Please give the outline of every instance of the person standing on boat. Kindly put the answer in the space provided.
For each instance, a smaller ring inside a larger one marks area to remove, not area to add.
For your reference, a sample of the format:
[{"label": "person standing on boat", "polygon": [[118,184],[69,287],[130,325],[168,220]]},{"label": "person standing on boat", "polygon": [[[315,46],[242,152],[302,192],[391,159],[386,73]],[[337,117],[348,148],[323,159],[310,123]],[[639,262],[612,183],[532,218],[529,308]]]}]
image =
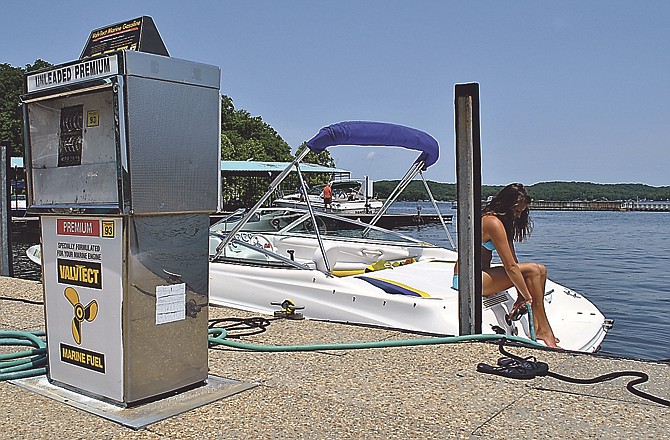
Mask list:
[{"label": "person standing on boat", "polygon": [[[482,295],[488,296],[515,286],[519,295],[509,316],[527,304],[532,307],[536,338],[543,341],[548,347],[561,348],[556,345],[559,341],[555,336],[547,318],[544,306],[544,298],[547,270],[543,264],[531,262],[519,262],[515,252],[514,241],[521,242],[528,238],[533,228],[529,216],[531,199],[523,185],[519,183],[512,183],[505,187],[484,206],[482,216]],[[503,265],[490,267],[494,249],[498,254]]]},{"label": "person standing on boat", "polygon": [[333,182],[330,182],[324,187],[323,192],[324,208],[326,211],[330,208],[331,212],[332,210],[332,190],[331,183]]}]

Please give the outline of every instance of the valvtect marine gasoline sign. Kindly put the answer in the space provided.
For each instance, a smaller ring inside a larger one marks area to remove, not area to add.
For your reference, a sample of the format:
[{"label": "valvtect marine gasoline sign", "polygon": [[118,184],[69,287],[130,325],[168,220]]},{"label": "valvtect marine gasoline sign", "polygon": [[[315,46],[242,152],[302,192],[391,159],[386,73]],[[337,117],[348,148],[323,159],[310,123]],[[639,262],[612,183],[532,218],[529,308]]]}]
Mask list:
[{"label": "valvtect marine gasoline sign", "polygon": [[138,51],[164,56],[170,56],[151,17],[147,16],[137,18],[96,29],[92,31],[85,47],[81,54],[80,59],[86,58],[121,50]]},{"label": "valvtect marine gasoline sign", "polygon": [[42,216],[45,296],[47,303],[46,316],[50,342],[48,346],[51,375],[66,384],[118,401],[123,400],[122,381],[122,369],[123,365],[121,319],[122,289],[122,219],[102,217]]}]

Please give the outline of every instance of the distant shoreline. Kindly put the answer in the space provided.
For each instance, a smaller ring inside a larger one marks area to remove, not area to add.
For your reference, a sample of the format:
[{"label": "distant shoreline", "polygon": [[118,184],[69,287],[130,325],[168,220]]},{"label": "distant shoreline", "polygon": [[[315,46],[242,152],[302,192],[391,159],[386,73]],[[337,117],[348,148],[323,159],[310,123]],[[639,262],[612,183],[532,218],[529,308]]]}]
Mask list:
[{"label": "distant shoreline", "polygon": [[[525,186],[530,196],[535,200],[562,202],[567,201],[628,202],[639,203],[653,201],[659,202],[670,201],[670,186],[656,187],[643,184],[600,184],[585,182],[543,182]],[[443,183],[427,181],[432,193],[437,200],[457,200],[457,195],[456,185],[452,183]],[[428,199],[423,183],[419,181],[413,181],[401,195],[400,201],[414,201]],[[374,191],[378,198],[384,199],[388,197],[399,181],[383,181],[374,181]],[[481,196],[483,200],[498,193],[502,186],[481,185]]]}]

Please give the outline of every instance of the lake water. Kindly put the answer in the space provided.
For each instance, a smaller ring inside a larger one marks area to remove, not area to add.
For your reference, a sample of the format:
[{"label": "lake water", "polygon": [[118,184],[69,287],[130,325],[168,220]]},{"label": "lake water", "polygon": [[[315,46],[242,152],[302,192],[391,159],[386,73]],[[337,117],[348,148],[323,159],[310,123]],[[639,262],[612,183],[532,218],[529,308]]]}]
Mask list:
[{"label": "lake water", "polygon": [[[551,279],[585,295],[609,318],[615,319],[615,325],[602,344],[602,353],[641,359],[660,360],[670,359],[670,326],[667,319],[670,309],[670,213],[634,212],[596,212],[532,211],[531,216],[535,227],[529,241],[516,245],[519,260],[543,262],[547,267]],[[22,240],[13,240],[16,277],[41,280],[40,268],[25,258],[25,249],[39,240],[33,236]],[[442,225],[402,228],[404,233],[432,243],[449,246]],[[435,213],[430,203],[404,203],[395,203],[390,212],[415,213],[419,205],[423,214]],[[456,215],[449,203],[439,203],[441,213]],[[456,218],[448,227],[456,242]]]},{"label": "lake water", "polygon": [[[547,265],[549,278],[583,294],[597,306],[606,317],[616,321],[602,345],[601,353],[635,358],[657,360],[670,360],[670,327],[668,320],[670,309],[670,213],[632,212],[536,211],[532,211],[533,232],[528,241],[516,245],[517,255],[521,261],[536,261]],[[404,228],[407,234],[436,244],[449,245],[441,225]],[[395,203],[392,212],[415,212],[418,204],[424,214],[435,212],[430,203]],[[456,212],[446,203],[439,203],[441,213],[454,215],[454,221],[447,226],[456,242]]]}]

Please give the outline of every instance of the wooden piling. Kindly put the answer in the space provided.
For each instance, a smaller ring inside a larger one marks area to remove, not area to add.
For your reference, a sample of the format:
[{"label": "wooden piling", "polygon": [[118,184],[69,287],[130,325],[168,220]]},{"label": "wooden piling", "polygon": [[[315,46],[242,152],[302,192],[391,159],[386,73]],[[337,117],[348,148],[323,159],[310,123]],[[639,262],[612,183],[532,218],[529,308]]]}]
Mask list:
[{"label": "wooden piling", "polygon": [[476,334],[481,333],[482,311],[481,280],[481,247],[476,244],[481,242],[481,176],[480,130],[479,119],[479,86],[476,82],[469,84],[460,84],[455,86],[455,115],[457,190],[459,203],[457,209],[459,286],[459,330],[461,335]]}]

